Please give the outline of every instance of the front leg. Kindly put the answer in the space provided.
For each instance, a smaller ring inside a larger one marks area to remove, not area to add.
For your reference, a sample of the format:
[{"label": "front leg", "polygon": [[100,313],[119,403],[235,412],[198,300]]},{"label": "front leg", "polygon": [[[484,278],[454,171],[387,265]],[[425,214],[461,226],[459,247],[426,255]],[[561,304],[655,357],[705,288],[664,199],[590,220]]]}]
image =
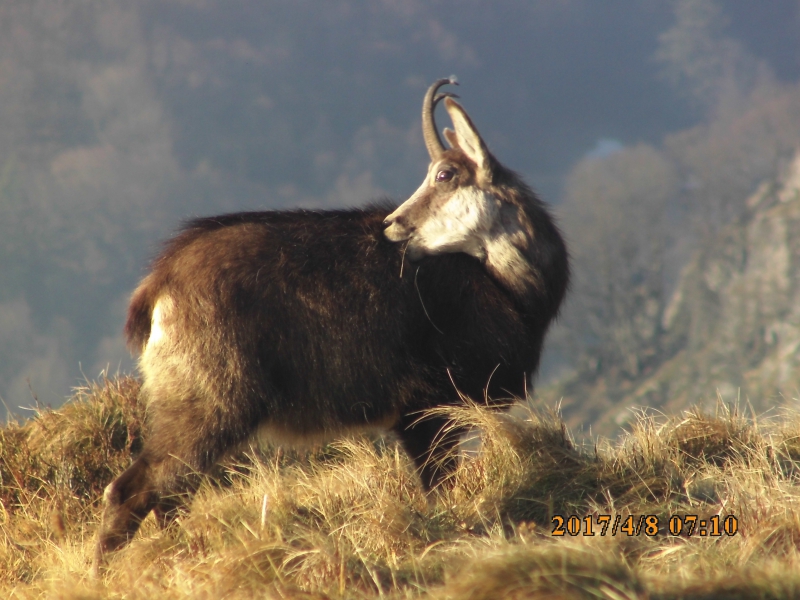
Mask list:
[{"label": "front leg", "polygon": [[454,448],[463,432],[461,428],[451,428],[451,421],[444,417],[424,417],[417,414],[404,416],[394,429],[399,437],[404,448],[414,461],[421,479],[426,491],[430,491],[441,483],[443,479],[454,471],[457,465],[458,458]]}]

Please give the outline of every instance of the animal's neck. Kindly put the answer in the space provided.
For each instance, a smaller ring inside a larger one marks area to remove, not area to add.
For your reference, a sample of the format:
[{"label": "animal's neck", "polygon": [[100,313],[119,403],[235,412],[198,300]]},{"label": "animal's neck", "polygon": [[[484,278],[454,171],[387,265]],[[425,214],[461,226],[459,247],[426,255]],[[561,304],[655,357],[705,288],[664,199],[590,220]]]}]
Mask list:
[{"label": "animal's neck", "polygon": [[533,288],[538,287],[538,275],[525,254],[512,244],[503,236],[487,244],[485,265],[489,272],[503,285],[517,295],[524,296]]},{"label": "animal's neck", "polygon": [[540,277],[529,256],[529,250],[533,244],[533,233],[522,210],[517,207],[509,207],[501,215],[498,223],[488,232],[485,242],[485,264],[490,273],[512,292],[522,297],[526,296],[532,288],[539,288]]}]

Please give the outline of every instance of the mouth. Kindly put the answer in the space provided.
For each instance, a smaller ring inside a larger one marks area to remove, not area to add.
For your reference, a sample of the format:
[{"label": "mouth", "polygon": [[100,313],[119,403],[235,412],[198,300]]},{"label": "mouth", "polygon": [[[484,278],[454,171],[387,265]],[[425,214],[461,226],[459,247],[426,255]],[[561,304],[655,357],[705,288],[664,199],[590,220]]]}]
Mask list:
[{"label": "mouth", "polygon": [[415,230],[404,227],[396,223],[390,223],[384,230],[384,236],[390,241],[394,243],[401,243],[406,242],[402,246],[402,253],[405,259],[415,262],[424,256],[424,253],[415,242],[413,238]]},{"label": "mouth", "polygon": [[392,222],[388,220],[384,222],[385,228],[383,232],[385,237],[390,241],[395,242],[400,242],[408,240],[414,232],[406,227],[402,226],[396,222]]}]

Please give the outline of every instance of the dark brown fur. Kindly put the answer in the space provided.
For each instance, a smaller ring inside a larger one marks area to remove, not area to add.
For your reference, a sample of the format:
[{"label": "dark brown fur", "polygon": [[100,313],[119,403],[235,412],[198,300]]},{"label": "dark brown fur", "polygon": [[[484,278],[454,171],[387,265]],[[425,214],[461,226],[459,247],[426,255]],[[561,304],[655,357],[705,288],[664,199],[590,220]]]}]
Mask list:
[{"label": "dark brown fur", "polygon": [[[132,297],[125,329],[130,348],[141,353],[142,395],[148,406],[149,431],[142,453],[134,463],[107,488],[94,568],[103,564],[106,553],[125,544],[152,509],[163,524],[169,522],[182,496],[195,490],[199,475],[209,470],[224,454],[264,427],[280,441],[333,437],[349,430],[378,427],[395,431],[420,471],[423,484],[430,489],[453,464],[445,459],[458,436],[437,439],[448,421],[442,417],[420,420],[422,410],[461,403],[461,393],[477,401],[525,396],[527,384],[538,367],[544,338],[567,289],[569,271],[565,244],[543,205],[512,172],[492,163],[492,197],[503,204],[501,219],[510,219],[507,231],[519,233],[525,280],[513,280],[516,267],[506,270],[460,252],[405,258],[405,245],[387,240],[384,221],[393,207],[375,206],[361,210],[240,213],[191,221],[165,248]],[[461,160],[463,177],[475,177],[474,166],[453,149],[453,161]]]}]

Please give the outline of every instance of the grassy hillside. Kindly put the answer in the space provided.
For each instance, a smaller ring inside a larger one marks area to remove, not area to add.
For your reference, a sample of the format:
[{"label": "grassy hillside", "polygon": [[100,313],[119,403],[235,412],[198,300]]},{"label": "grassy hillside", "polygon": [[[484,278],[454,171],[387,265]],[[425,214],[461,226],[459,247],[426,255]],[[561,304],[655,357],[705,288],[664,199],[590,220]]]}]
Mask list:
[{"label": "grassy hillside", "polygon": [[[159,531],[150,516],[132,545],[115,556],[102,580],[87,577],[103,488],[140,448],[143,416],[133,378],[105,380],[77,392],[73,400],[56,411],[42,410],[26,423],[9,423],[0,432],[0,598],[134,598],[413,598],[471,599],[510,598],[786,598],[800,595],[800,415],[790,415],[768,422],[753,421],[720,405],[714,415],[692,412],[660,420],[641,416],[622,440],[577,447],[558,418],[544,415],[495,415],[474,406],[453,411],[454,418],[482,429],[480,451],[472,442],[448,488],[426,499],[407,459],[392,440],[357,438],[298,454],[252,448],[238,456],[205,483],[190,509],[169,531]],[[688,535],[689,514],[711,522],[718,515],[721,536]],[[565,516],[563,535],[553,535],[557,515]],[[681,535],[669,534],[670,516],[674,528],[683,525]],[[588,521],[595,535],[583,535]],[[603,536],[604,515],[611,516]]]}]

